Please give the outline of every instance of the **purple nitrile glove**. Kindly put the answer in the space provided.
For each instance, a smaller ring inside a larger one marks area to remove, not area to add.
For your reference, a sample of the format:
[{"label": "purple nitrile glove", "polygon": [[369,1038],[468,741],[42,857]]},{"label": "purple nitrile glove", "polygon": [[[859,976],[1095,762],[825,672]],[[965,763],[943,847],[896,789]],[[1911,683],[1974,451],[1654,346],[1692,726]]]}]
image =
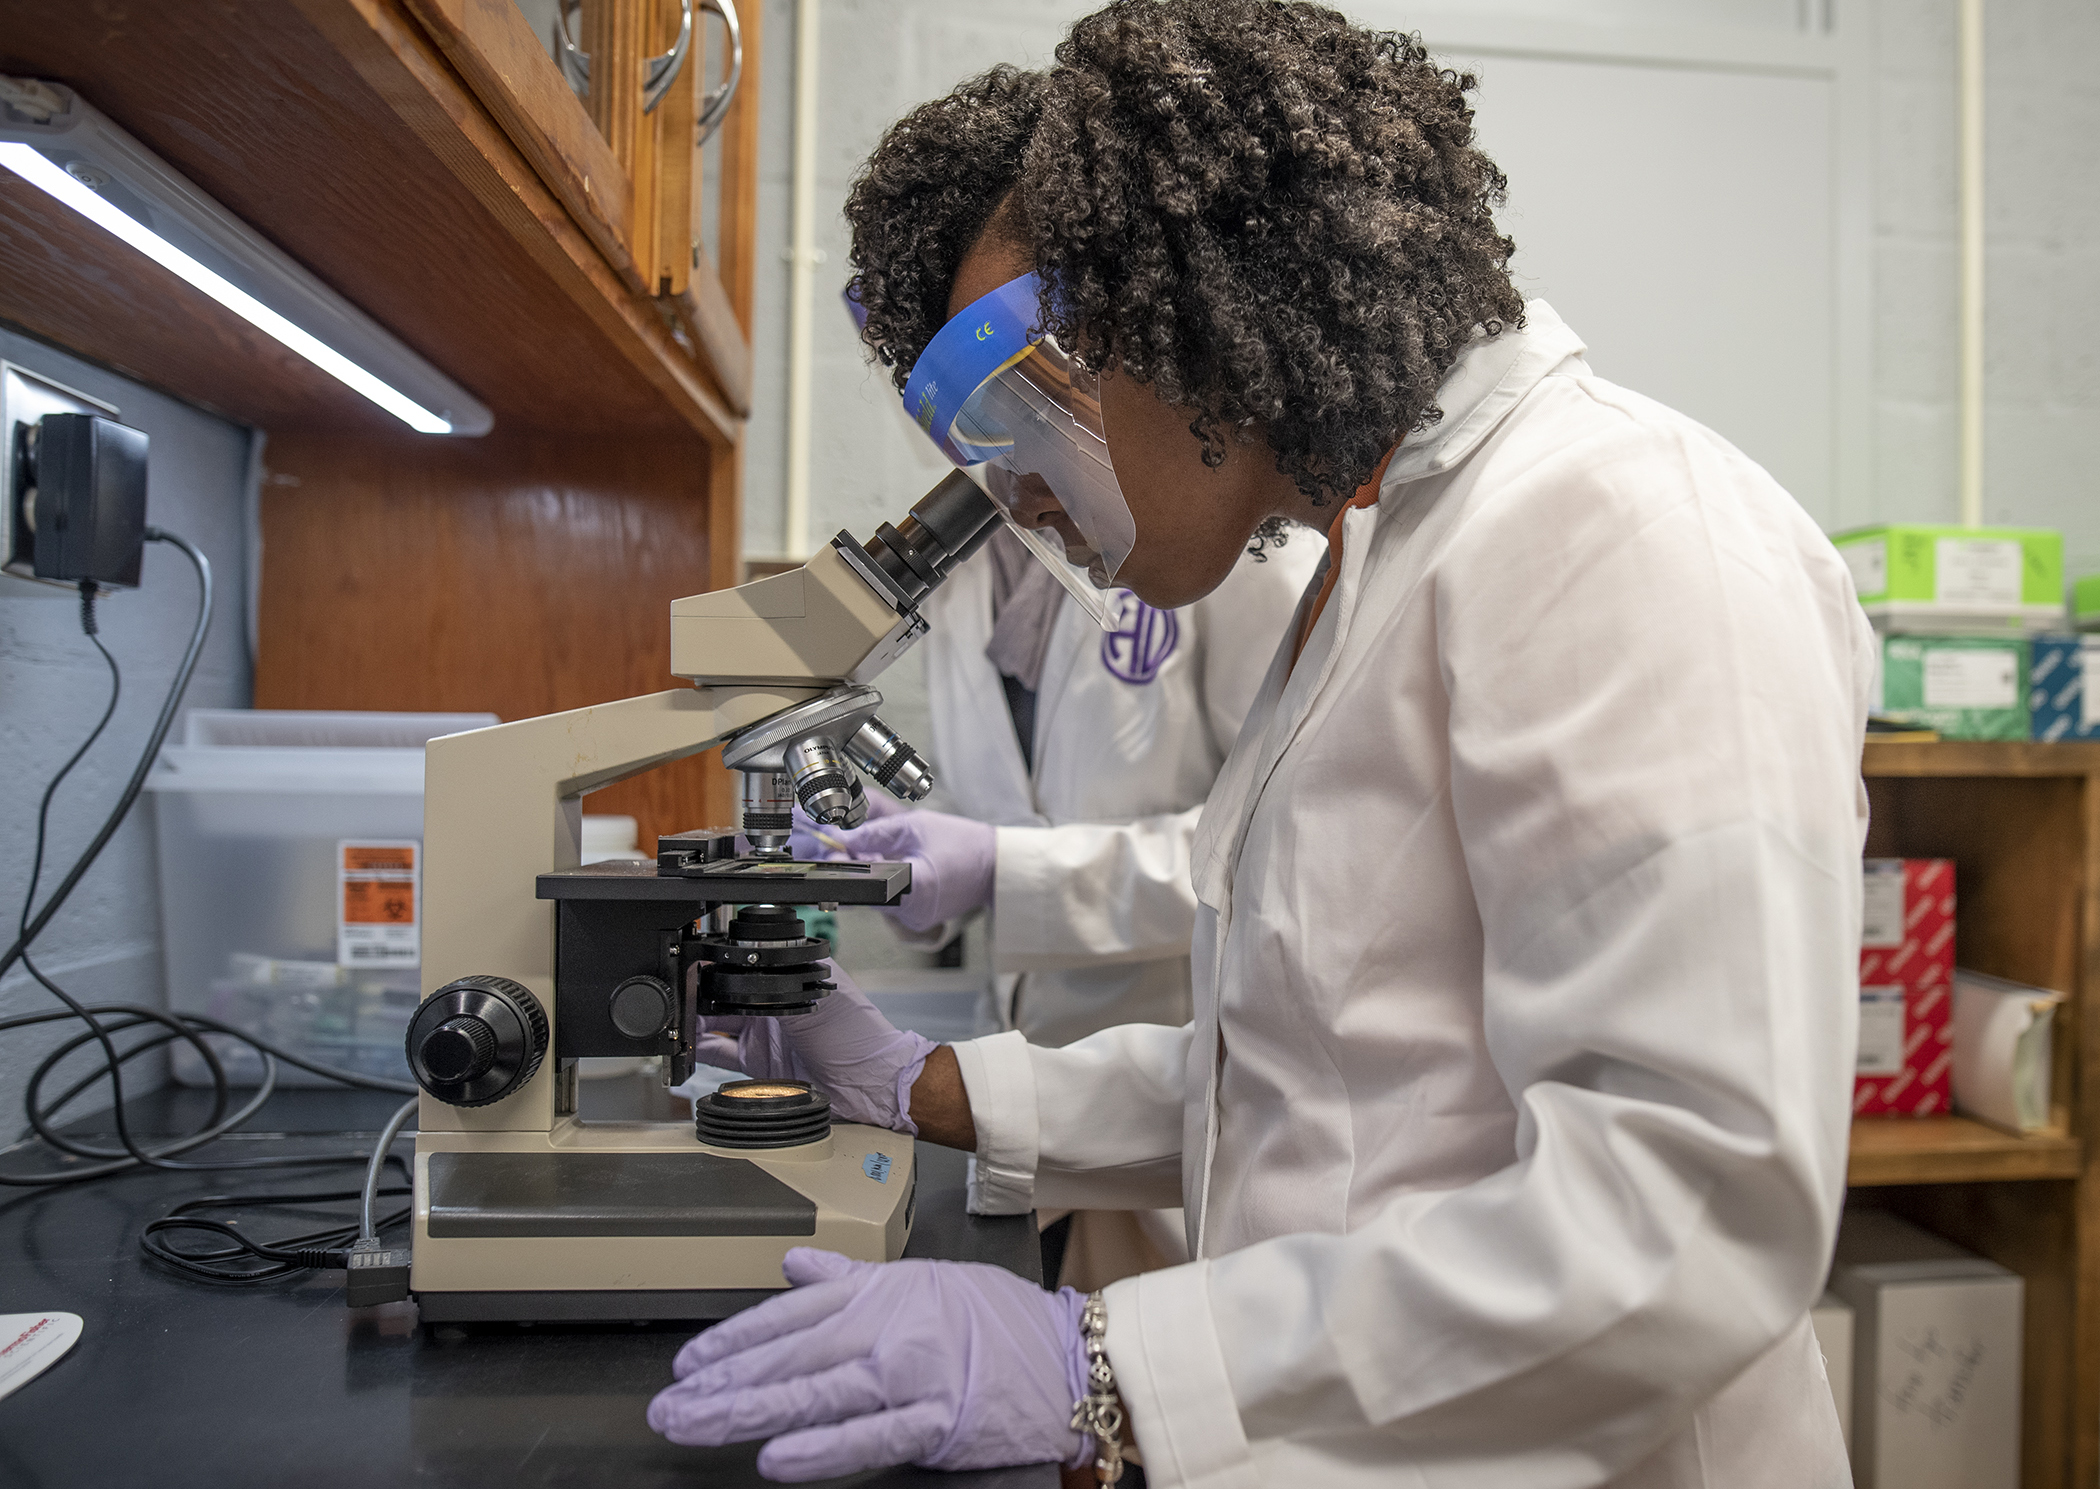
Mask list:
[{"label": "purple nitrile glove", "polygon": [[1087,1376],[1080,1321],[1085,1299],[1070,1287],[1052,1294],[996,1266],[928,1260],[871,1263],[799,1246],[787,1252],[782,1269],[791,1289],[692,1338],[673,1361],[676,1381],[653,1398],[646,1418],[653,1429],[681,1445],[710,1446],[767,1437],[757,1465],[768,1478],[798,1482],[907,1463],[941,1469],[968,1469],[1048,1462],[1079,1466],[1089,1441],[1069,1424]]},{"label": "purple nitrile glove", "polygon": [[897,905],[883,911],[906,930],[924,934],[987,905],[993,898],[997,853],[997,829],[987,823],[949,814],[913,809],[870,820],[857,829],[819,829],[844,847],[841,852],[812,837],[807,842],[819,862],[845,858],[910,862],[913,872],[912,887]]},{"label": "purple nitrile glove", "polygon": [[894,1027],[835,962],[826,964],[837,989],[820,999],[812,1012],[784,1017],[728,1016],[702,1018],[699,1057],[704,1064],[740,1069],[750,1078],[804,1080],[826,1092],[836,1119],[917,1135],[908,1113],[910,1089],[937,1044],[919,1034]]}]

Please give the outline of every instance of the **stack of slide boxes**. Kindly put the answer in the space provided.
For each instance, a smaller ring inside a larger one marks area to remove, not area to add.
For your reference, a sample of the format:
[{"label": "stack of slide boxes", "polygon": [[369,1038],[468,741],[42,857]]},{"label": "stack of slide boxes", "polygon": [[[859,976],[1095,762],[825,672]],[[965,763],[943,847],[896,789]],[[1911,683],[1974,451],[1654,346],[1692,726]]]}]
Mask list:
[{"label": "stack of slide boxes", "polygon": [[1955,948],[1955,878],[1953,862],[1945,859],[1871,859],[1866,861],[1860,978],[1860,1029],[1854,1109],[1857,1116],[1928,1116],[1951,1111],[1952,994]]},{"label": "stack of slide boxes", "polygon": [[1859,599],[1880,634],[1881,663],[1876,712],[1958,740],[2015,740],[2029,738],[2029,635],[2061,629],[2064,617],[2061,536],[2055,530],[1882,524],[1833,535],[1833,540],[1850,569]]}]

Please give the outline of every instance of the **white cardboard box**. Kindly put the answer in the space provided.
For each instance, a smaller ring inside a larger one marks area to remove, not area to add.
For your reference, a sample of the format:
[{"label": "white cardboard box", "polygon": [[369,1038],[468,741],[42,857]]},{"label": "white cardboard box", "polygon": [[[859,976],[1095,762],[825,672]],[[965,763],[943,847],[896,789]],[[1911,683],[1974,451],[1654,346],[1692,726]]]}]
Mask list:
[{"label": "white cardboard box", "polygon": [[2053,1021],[2065,995],[1958,968],[1954,977],[1952,1091],[1957,1110],[2010,1131],[2024,1132],[2046,1127],[2050,1118]]},{"label": "white cardboard box", "polygon": [[2014,1489],[2018,1483],[2023,1287],[2020,1276],[1892,1216],[1870,1211],[1847,1212],[1841,1230],[1829,1289],[1854,1309],[1853,1394],[1850,1444],[1855,1483],[1862,1489]]}]

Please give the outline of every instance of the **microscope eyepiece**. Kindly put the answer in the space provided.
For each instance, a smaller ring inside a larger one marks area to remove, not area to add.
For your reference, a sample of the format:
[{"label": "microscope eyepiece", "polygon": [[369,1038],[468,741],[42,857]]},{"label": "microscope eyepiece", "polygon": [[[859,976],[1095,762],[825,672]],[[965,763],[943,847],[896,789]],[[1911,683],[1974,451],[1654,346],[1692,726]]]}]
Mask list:
[{"label": "microscope eyepiece", "polygon": [[878,585],[900,610],[912,609],[958,565],[986,542],[1000,520],[996,504],[966,475],[958,470],[947,476],[916,503],[901,524],[881,523],[874,536],[863,545],[843,531],[833,543],[862,575]]}]

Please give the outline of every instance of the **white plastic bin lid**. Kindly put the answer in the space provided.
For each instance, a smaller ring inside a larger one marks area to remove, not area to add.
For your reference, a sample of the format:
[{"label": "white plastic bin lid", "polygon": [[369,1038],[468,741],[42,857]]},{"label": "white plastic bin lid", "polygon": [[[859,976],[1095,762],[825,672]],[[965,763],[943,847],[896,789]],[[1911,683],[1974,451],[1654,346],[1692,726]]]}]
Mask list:
[{"label": "white plastic bin lid", "polygon": [[498,724],[494,714],[323,712],[252,710],[192,710],[187,718],[184,745],[165,747],[144,785],[150,791],[299,793],[306,792],[420,794],[423,788],[424,744],[432,738]]},{"label": "white plastic bin lid", "polygon": [[585,864],[619,858],[640,860],[647,857],[638,851],[638,820],[630,815],[585,813],[581,818],[581,862]]}]

